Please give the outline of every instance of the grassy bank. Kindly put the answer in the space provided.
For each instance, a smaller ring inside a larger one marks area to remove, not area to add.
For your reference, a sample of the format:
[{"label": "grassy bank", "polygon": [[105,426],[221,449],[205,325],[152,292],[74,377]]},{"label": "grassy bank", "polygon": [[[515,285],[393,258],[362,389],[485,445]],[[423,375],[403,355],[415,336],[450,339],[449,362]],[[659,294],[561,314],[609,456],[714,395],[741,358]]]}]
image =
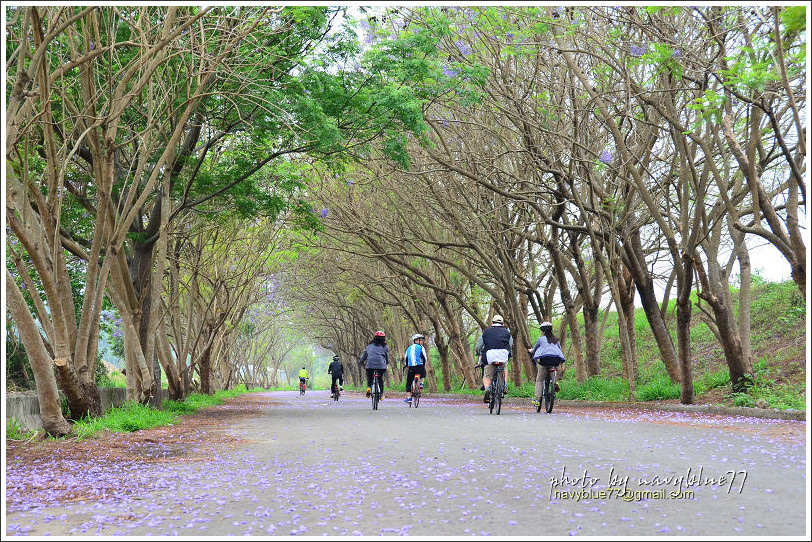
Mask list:
[{"label": "grassy bank", "polygon": [[113,408],[102,417],[79,420],[74,425],[73,437],[81,438],[89,438],[101,431],[124,432],[130,432],[153,427],[175,424],[179,422],[181,416],[197,412],[198,410],[223,403],[225,399],[245,394],[245,393],[265,390],[259,389],[247,390],[244,385],[238,385],[234,389],[216,392],[211,395],[195,393],[191,394],[183,401],[165,400],[162,404],[162,409],[157,409],[132,401],[121,406]]},{"label": "grassy bank", "polygon": [[[753,386],[745,393],[732,394],[729,374],[722,349],[712,331],[702,320],[700,310],[694,306],[691,329],[691,342],[693,357],[693,373],[694,403],[806,410],[806,334],[805,329],[806,307],[802,296],[793,282],[769,283],[759,281],[753,285],[751,296],[751,338],[753,354]],[[620,402],[629,400],[629,385],[623,377],[620,343],[616,313],[610,311],[601,322],[601,374],[576,383],[574,367],[570,361],[565,367],[559,397],[563,399]],[[635,315],[636,344],[638,360],[637,401],[677,401],[680,394],[679,384],[670,382],[643,310],[637,308]],[[510,389],[510,396],[532,398],[535,383],[529,381]],[[676,330],[676,309],[673,301],[665,315],[669,329]],[[464,388],[452,378],[452,393],[482,393]],[[567,348],[564,355],[571,361],[575,354]],[[435,367],[439,375],[439,363],[435,352]],[[531,330],[534,340],[538,335],[538,328]],[[738,291],[733,291],[734,298],[737,302]],[[675,330],[672,339],[676,345]]]}]

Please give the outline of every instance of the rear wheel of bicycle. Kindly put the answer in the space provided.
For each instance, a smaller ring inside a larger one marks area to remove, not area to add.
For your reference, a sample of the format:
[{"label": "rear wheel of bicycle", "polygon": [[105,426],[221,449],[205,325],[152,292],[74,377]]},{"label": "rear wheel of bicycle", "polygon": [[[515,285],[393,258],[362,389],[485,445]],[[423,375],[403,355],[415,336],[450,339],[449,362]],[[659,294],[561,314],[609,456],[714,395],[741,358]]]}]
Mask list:
[{"label": "rear wheel of bicycle", "polygon": [[549,374],[548,372],[547,382],[547,386],[545,392],[545,407],[547,414],[552,412],[555,399],[555,380],[556,378],[555,373]]},{"label": "rear wheel of bicycle", "polygon": [[489,387],[489,398],[490,396],[489,405],[489,412],[492,413],[495,405],[496,389],[495,382],[496,380],[494,379]]},{"label": "rear wheel of bicycle", "polygon": [[496,414],[499,415],[501,411],[502,400],[504,391],[504,373],[499,372],[497,377],[496,400]]},{"label": "rear wheel of bicycle", "polygon": [[378,410],[378,405],[380,398],[380,389],[378,385],[378,381],[376,377],[373,381],[372,402],[373,410]]}]

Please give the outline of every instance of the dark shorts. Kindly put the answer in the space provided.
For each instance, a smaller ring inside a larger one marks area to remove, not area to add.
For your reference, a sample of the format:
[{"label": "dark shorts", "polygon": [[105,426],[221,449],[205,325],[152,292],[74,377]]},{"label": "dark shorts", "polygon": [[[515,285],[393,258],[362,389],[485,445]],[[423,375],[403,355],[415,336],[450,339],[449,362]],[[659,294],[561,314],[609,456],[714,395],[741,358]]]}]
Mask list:
[{"label": "dark shorts", "polygon": [[405,387],[406,391],[410,391],[412,382],[415,376],[415,375],[419,375],[422,379],[426,379],[426,372],[425,365],[421,364],[422,365],[410,366],[409,365],[408,369]]}]

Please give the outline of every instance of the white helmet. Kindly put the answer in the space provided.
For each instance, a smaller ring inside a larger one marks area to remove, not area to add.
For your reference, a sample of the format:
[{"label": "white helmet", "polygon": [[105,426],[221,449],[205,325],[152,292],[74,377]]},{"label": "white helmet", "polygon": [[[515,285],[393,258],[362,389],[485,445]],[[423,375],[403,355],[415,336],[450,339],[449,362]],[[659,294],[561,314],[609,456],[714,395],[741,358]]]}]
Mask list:
[{"label": "white helmet", "polygon": [[416,333],[411,338],[412,342],[414,342],[420,339],[424,339],[424,337],[422,334]]},{"label": "white helmet", "polygon": [[548,321],[544,321],[539,326],[542,330],[546,328],[552,329],[553,328],[553,324],[552,323]]},{"label": "white helmet", "polygon": [[501,315],[497,314],[495,315],[494,315],[492,319],[492,323],[496,323],[503,324],[503,318]]}]

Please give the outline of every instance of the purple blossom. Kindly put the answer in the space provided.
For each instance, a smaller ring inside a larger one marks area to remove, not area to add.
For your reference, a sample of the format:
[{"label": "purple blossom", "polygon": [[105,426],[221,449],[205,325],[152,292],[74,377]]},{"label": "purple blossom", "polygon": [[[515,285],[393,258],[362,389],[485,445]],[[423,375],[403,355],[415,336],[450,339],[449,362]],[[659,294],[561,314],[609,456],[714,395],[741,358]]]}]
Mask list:
[{"label": "purple blossom", "polygon": [[472,51],[470,47],[466,44],[460,40],[459,40],[455,42],[455,43],[460,53],[464,56],[470,55]]},{"label": "purple blossom", "polygon": [[374,30],[371,26],[368,21],[364,20],[359,23],[364,33],[365,39],[366,44],[372,44],[375,40]]},{"label": "purple blossom", "polygon": [[324,208],[323,208],[320,213],[321,218],[325,218],[327,217],[329,212],[328,209]]},{"label": "purple blossom", "polygon": [[681,56],[681,52],[679,49],[675,49],[672,54],[672,57],[676,58],[680,58]]},{"label": "purple blossom", "polygon": [[454,69],[447,66],[443,66],[442,74],[446,77],[451,78],[455,77],[457,75],[457,71]]},{"label": "purple blossom", "polygon": [[646,54],[648,48],[648,44],[644,43],[643,45],[639,46],[634,46],[636,45],[631,46],[630,51],[631,54],[636,57],[639,58]]},{"label": "purple blossom", "polygon": [[347,182],[346,180],[346,185],[349,186],[353,186],[355,184],[354,181],[350,180],[348,180]]},{"label": "purple blossom", "polygon": [[514,37],[515,37],[513,33],[509,33],[505,35],[507,36],[506,37],[507,41],[513,41]]},{"label": "purple blossom", "polygon": [[606,165],[610,165],[613,158],[613,156],[609,151],[605,150],[604,149],[601,153],[600,157],[600,161]]}]

